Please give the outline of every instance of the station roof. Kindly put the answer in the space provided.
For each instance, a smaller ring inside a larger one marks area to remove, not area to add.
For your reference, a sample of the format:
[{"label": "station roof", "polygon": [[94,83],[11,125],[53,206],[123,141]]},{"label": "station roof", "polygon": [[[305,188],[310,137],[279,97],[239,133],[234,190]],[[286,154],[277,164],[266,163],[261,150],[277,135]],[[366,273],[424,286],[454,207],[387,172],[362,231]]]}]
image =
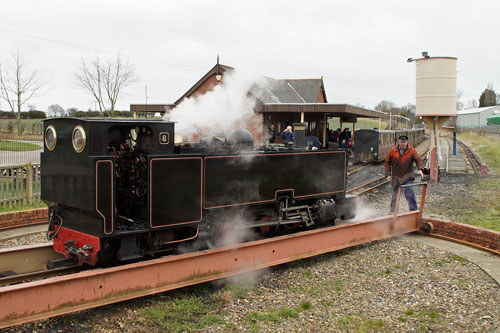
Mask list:
[{"label": "station roof", "polygon": [[[327,98],[322,77],[313,79],[276,79],[267,77],[263,77],[251,86],[249,93],[254,96],[257,101],[255,111],[261,113],[277,112],[288,113],[325,113],[330,117],[350,117],[379,118],[384,116],[386,113],[378,111],[347,104],[332,104],[327,102]],[[141,112],[167,112],[182,102],[183,99],[191,97],[209,78],[217,74],[229,73],[234,71],[233,67],[221,64],[217,59],[217,64],[211,69],[183,95],[175,102],[171,104],[154,104],[150,105],[140,104],[130,104],[130,111]],[[325,101],[326,103],[318,103],[318,101]]]},{"label": "station roof", "polygon": [[135,112],[158,112],[163,113],[168,111],[175,107],[175,104],[130,104],[130,111]]},{"label": "station roof", "polygon": [[261,108],[256,109],[257,112],[293,112],[316,113],[325,113],[331,117],[353,116],[369,118],[378,118],[382,117],[386,114],[383,112],[346,104],[318,103],[263,103]]}]

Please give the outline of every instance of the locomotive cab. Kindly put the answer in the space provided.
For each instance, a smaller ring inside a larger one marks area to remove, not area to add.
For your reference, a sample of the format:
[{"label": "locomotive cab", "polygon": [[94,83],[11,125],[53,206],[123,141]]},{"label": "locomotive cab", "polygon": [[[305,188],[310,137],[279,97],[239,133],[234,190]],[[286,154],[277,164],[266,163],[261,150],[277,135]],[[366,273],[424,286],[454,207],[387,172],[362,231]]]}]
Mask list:
[{"label": "locomotive cab", "polygon": [[[94,263],[98,261],[97,255],[103,245],[102,239],[135,230],[147,230],[147,179],[148,175],[147,160],[149,155],[173,153],[174,123],[162,121],[135,121],[112,119],[95,119],[89,120],[66,118],[44,120],[45,145],[46,149],[41,155],[42,199],[49,205],[50,223],[50,238],[54,238],[54,246],[57,251],[67,255],[75,255],[80,263],[85,262]],[[121,247],[122,241],[106,242],[106,246]]]}]

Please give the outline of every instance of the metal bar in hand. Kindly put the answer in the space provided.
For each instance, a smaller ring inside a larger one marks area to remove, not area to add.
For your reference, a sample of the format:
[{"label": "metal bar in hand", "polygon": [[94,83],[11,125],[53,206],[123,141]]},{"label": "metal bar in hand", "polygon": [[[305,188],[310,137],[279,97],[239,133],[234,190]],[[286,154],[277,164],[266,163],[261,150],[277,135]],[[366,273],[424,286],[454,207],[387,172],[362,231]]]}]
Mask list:
[{"label": "metal bar in hand", "polygon": [[421,224],[423,211],[425,200],[428,183],[426,182],[415,182],[417,183],[401,185],[398,188],[396,203],[394,211],[394,219],[397,217],[399,208],[399,204],[401,195],[402,188],[405,188],[417,186],[423,186],[422,195],[420,204],[418,217],[417,222],[417,226],[419,230],[421,226]]},{"label": "metal bar in hand", "polygon": [[429,184],[426,182],[415,182],[417,183],[409,184],[401,185],[398,187],[403,188],[418,186],[423,186]]}]

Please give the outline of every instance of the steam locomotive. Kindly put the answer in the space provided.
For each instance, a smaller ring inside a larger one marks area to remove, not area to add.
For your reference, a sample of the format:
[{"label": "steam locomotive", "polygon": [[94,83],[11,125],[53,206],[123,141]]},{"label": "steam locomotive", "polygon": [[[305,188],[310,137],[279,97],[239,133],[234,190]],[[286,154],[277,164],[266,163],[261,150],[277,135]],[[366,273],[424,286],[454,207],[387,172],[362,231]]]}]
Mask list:
[{"label": "steam locomotive", "polygon": [[354,156],[354,163],[377,162],[385,159],[390,149],[397,145],[397,137],[404,135],[408,136],[408,143],[414,147],[421,143],[425,138],[425,129],[396,130],[359,129],[354,132],[355,143]]},{"label": "steam locomotive", "polygon": [[[301,142],[299,132],[294,146],[254,148],[253,136],[243,128],[232,131],[225,140],[214,139],[196,144],[174,144],[174,123],[160,120],[83,119],[61,118],[44,120],[45,151],[41,155],[42,200],[49,206],[49,223],[48,238],[53,239],[54,249],[66,257],[65,262],[93,265],[120,263],[174,251],[181,244],[189,244],[196,240],[216,243],[227,226],[236,223],[234,216],[238,216],[238,230],[251,229],[264,236],[284,233],[333,224],[336,218],[349,219],[355,216],[355,197],[346,195],[346,153],[342,150],[310,150]],[[63,264],[60,262],[51,262],[53,267]]]}]

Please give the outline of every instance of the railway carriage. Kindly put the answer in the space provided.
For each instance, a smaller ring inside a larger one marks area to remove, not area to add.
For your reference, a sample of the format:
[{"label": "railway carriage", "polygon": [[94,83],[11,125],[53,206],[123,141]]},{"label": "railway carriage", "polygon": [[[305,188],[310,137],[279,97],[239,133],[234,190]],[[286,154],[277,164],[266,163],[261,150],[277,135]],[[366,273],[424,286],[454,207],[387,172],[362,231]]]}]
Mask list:
[{"label": "railway carriage", "polygon": [[[88,120],[68,118],[44,120],[45,150],[41,155],[42,198],[49,206],[49,238],[53,239],[54,249],[80,265],[123,262],[174,250],[180,244],[203,239],[215,244],[228,224],[242,231],[249,229],[265,234],[278,234],[332,224],[336,218],[348,219],[354,217],[355,198],[346,194],[346,153],[342,150],[309,151],[303,148],[254,149],[253,138],[248,131],[240,129],[231,132],[225,141],[215,140],[205,144],[185,145],[174,144],[174,123],[157,120],[124,120],[110,119]],[[63,263],[53,262],[54,267]]]},{"label": "railway carriage", "polygon": [[356,163],[363,163],[378,162],[384,160],[389,150],[397,144],[397,138],[402,135],[407,135],[409,139],[409,144],[414,147],[421,143],[425,138],[425,129],[395,130],[359,129],[355,131],[354,138],[355,138],[354,161]]}]

